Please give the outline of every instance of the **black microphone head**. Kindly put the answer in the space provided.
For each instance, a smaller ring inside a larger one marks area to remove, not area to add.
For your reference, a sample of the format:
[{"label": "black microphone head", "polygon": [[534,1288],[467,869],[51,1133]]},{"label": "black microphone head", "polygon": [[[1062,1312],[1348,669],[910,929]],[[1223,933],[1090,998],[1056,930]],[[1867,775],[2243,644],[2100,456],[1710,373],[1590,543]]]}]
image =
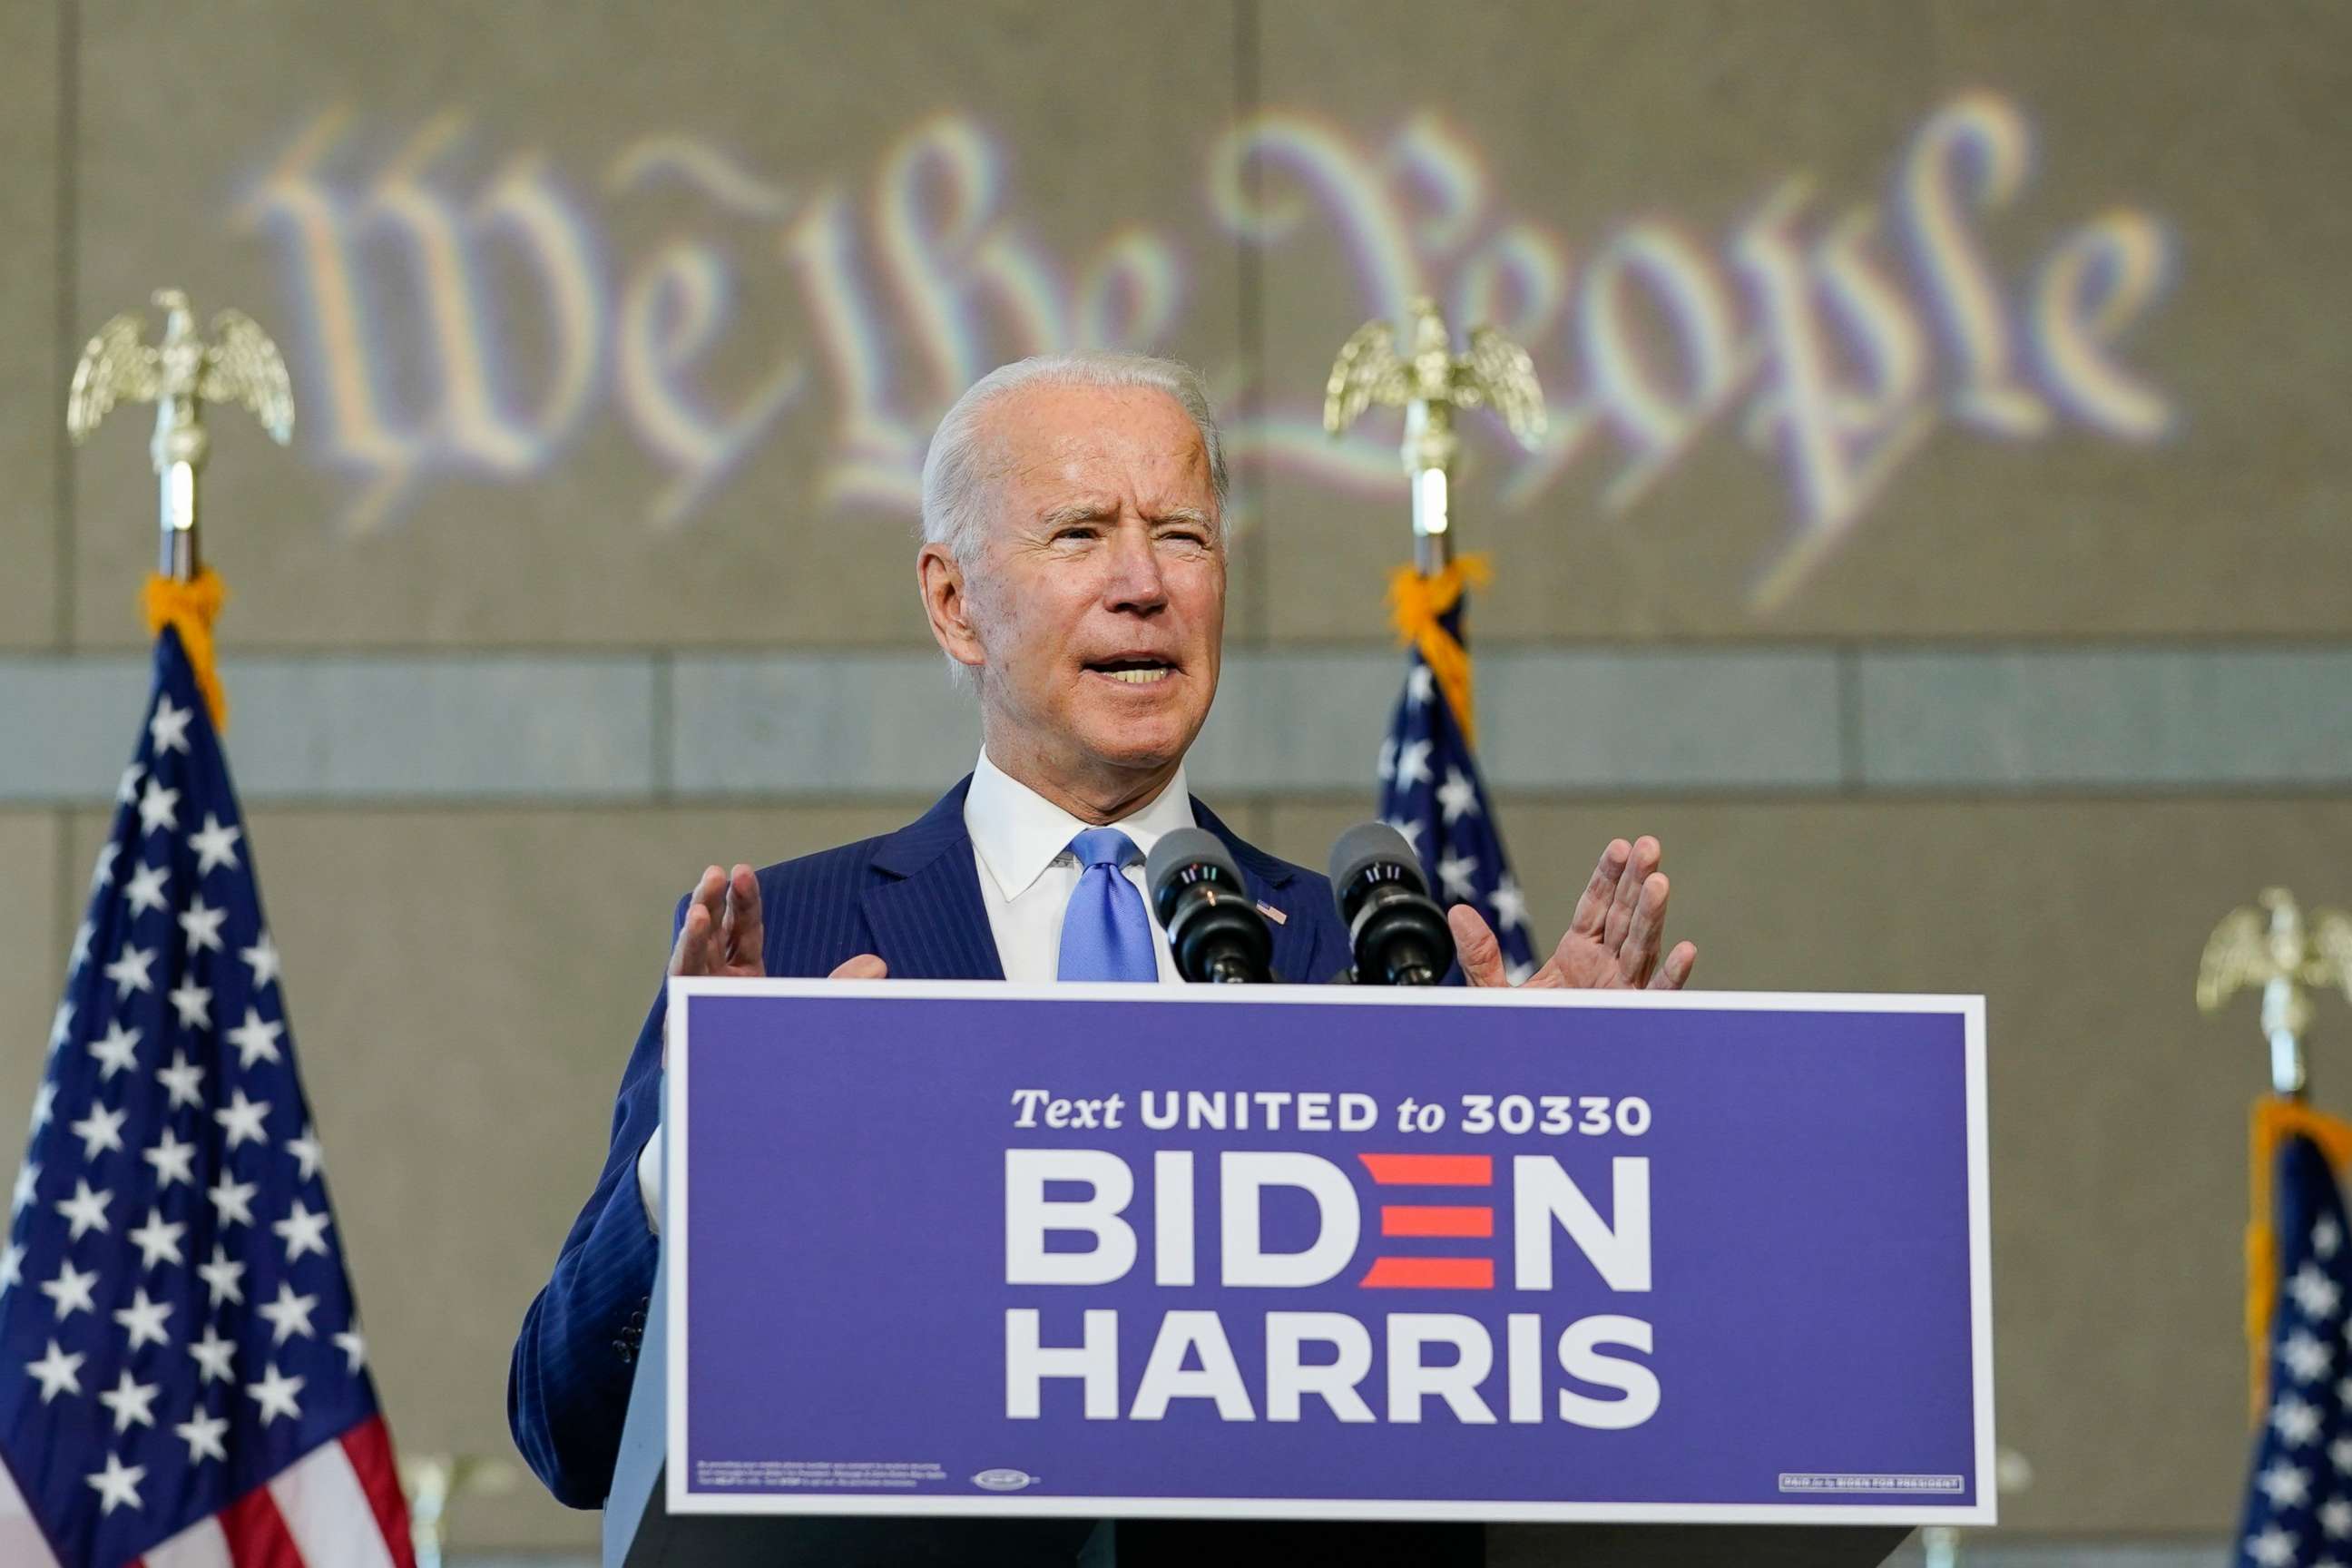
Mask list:
[{"label": "black microphone head", "polygon": [[1265,917],[1256,908],[1239,868],[1222,840],[1202,828],[1182,828],[1161,837],[1146,857],[1146,877],[1153,910],[1168,937],[1178,970],[1189,982],[1263,982],[1270,978],[1271,932]]},{"label": "black microphone head", "polygon": [[1411,890],[1427,896],[1428,889],[1418,856],[1402,834],[1384,821],[1364,822],[1345,831],[1334,844],[1329,859],[1329,878],[1335,895],[1344,900],[1347,889],[1368,868],[1385,863],[1400,868],[1395,879],[1405,881]]},{"label": "black microphone head", "polygon": [[1371,821],[1349,829],[1335,842],[1330,859],[1330,881],[1340,921],[1349,931],[1357,982],[1364,984],[1435,985],[1454,960],[1454,944],[1444,912],[1430,896],[1419,857],[1401,832],[1384,822]]},{"label": "black microphone head", "polygon": [[1192,882],[1205,880],[1238,896],[1246,892],[1246,882],[1223,841],[1209,831],[1196,827],[1172,829],[1158,840],[1146,857],[1145,879],[1154,908],[1165,925],[1169,907],[1181,889]]}]

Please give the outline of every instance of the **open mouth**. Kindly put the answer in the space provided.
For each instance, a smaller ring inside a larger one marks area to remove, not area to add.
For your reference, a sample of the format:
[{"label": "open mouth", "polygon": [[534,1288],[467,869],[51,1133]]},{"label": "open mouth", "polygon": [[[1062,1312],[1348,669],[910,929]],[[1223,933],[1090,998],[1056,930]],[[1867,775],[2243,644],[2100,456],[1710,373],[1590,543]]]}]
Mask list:
[{"label": "open mouth", "polygon": [[1085,668],[1121,683],[1135,686],[1148,686],[1164,681],[1176,672],[1175,667],[1164,661],[1147,658],[1132,658],[1087,662]]}]

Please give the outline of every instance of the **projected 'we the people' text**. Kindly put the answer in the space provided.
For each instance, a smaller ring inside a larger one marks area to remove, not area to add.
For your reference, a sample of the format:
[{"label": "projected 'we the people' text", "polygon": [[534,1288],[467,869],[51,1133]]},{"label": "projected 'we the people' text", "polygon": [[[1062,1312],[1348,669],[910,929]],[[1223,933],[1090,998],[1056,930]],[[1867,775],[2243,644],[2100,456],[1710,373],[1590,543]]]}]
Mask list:
[{"label": "projected 'we the people' text", "polygon": [[[811,493],[828,507],[910,516],[928,429],[961,387],[1003,359],[1067,347],[1162,348],[1185,327],[1196,258],[1237,244],[1276,260],[1338,251],[1357,299],[1345,319],[1399,315],[1414,293],[1435,294],[1457,325],[1488,321],[1535,353],[1553,421],[1539,450],[1488,441],[1505,504],[1525,509],[1563,493],[1612,513],[1633,513],[1703,439],[1739,441],[1785,488],[1790,527],[1754,578],[1753,604],[1769,611],[1864,519],[1903,466],[1939,430],[2023,443],[2072,429],[2129,444],[2167,436],[2179,412],[2127,352],[2176,271],[2172,236],[2153,215],[2120,205],[2074,224],[2021,266],[1997,260],[1998,223],[2029,186],[2037,150],[2025,114],[1999,94],[1969,92],[1936,110],[1894,155],[1884,191],[1838,201],[1801,173],[1761,177],[1753,206],[1714,240],[1658,215],[1605,224],[1582,255],[1549,223],[1507,202],[1478,149],[1433,110],[1368,137],[1312,114],[1274,108],[1241,119],[1202,149],[1202,211],[1146,224],[1110,215],[1097,237],[1057,251],[1024,216],[1007,150],[970,116],[944,112],[911,125],[868,170],[761,171],[701,139],[656,135],[629,143],[585,178],[528,149],[485,163],[461,113],[444,114],[383,151],[341,109],[309,123],[253,182],[236,209],[241,226],[275,239],[286,263],[317,451],[359,481],[347,526],[381,528],[436,476],[521,481],[554,464],[591,420],[610,416],[646,458],[645,521],[682,529],[789,420],[824,432]],[[1376,426],[1333,443],[1318,426],[1320,364],[1254,369],[1237,361],[1206,367],[1227,408],[1234,456],[1368,496],[1402,489],[1391,436]],[[751,340],[740,303],[749,289],[790,296],[792,329]],[[669,226],[644,238],[653,203]]]}]

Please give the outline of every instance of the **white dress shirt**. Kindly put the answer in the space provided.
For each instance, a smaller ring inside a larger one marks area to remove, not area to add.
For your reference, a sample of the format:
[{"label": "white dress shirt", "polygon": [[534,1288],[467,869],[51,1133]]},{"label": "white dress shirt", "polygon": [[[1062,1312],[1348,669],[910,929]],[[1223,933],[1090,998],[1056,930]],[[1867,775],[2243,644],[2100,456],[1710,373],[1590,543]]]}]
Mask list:
[{"label": "white dress shirt", "polygon": [[[1084,870],[1067,847],[1072,838],[1091,826],[1002,772],[982,751],[976,764],[962,813],[973,850],[982,900],[1006,980],[1017,982],[1050,982],[1058,978],[1060,939],[1066,905]],[[1113,824],[1134,842],[1139,856],[1123,872],[1150,910],[1142,858],[1168,831],[1196,826],[1181,766],[1154,801]],[[660,1139],[658,1131],[641,1152],[635,1173],[649,1228],[659,1234]],[[1150,921],[1160,984],[1180,983],[1168,939],[1155,917]]]},{"label": "white dress shirt", "polygon": [[[962,812],[971,839],[982,900],[1004,976],[1013,982],[1048,982],[1057,979],[1064,913],[1084,869],[1067,848],[1072,838],[1091,826],[999,770],[983,751],[976,764]],[[1150,909],[1142,858],[1168,831],[1196,826],[1181,767],[1154,801],[1111,825],[1128,835],[1139,855],[1123,872]],[[1180,982],[1166,934],[1153,918],[1150,929],[1160,983]]]}]

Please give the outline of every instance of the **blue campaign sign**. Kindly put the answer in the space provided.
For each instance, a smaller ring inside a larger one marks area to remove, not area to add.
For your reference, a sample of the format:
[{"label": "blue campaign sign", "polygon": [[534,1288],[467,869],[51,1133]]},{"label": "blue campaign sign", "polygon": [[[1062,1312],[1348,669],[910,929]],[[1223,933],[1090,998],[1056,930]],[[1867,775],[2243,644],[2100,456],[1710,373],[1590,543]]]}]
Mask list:
[{"label": "blue campaign sign", "polygon": [[1973,1523],[1994,1521],[1982,1005],[1978,997],[878,983],[673,981],[664,1244],[669,1248],[668,1502],[672,1511]]}]

